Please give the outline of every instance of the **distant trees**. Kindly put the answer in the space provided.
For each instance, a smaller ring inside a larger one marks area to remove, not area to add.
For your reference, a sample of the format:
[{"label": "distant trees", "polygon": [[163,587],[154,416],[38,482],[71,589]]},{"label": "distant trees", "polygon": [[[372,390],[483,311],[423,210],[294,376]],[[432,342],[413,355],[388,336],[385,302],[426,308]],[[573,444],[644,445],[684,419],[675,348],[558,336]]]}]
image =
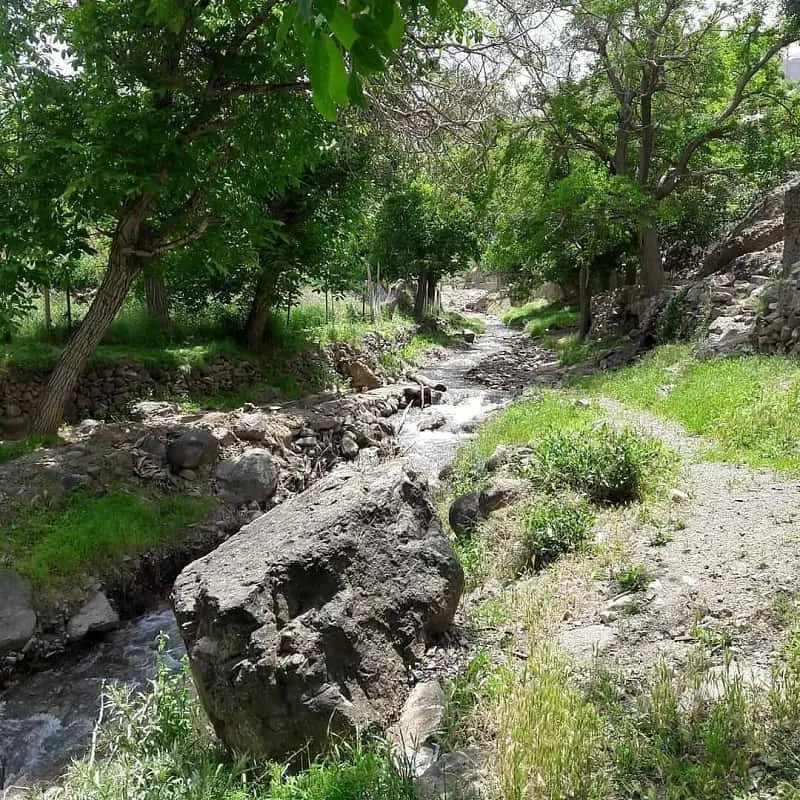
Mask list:
[{"label": "distant trees", "polygon": [[[557,48],[536,52],[537,64],[523,63],[528,82],[521,95],[522,118],[511,121],[516,136],[542,138],[562,154],[560,168],[574,186],[583,176],[603,174],[618,188],[609,193],[609,208],[603,219],[616,218],[620,192],[629,195],[627,218],[633,226],[639,262],[639,281],[647,295],[657,293],[664,282],[663,250],[658,231],[666,215],[681,216],[671,198],[718,181],[743,180],[755,172],[775,174],[784,165],[796,142],[797,99],[781,76],[779,52],[798,37],[797,30],[770,23],[756,11],[732,10],[723,3],[709,5],[691,0],[615,0],[611,3],[569,0],[558,7],[567,16]],[[531,6],[511,3],[518,12],[510,17],[520,33],[533,26]],[[586,158],[596,166],[589,170]]]},{"label": "distant trees", "polygon": [[417,319],[421,318],[434,301],[438,284],[444,276],[466,268],[479,255],[475,230],[474,210],[468,202],[452,196],[440,197],[429,183],[419,180],[395,190],[385,198],[375,218],[371,258],[385,276],[395,278],[413,278],[417,284],[414,312]]}]

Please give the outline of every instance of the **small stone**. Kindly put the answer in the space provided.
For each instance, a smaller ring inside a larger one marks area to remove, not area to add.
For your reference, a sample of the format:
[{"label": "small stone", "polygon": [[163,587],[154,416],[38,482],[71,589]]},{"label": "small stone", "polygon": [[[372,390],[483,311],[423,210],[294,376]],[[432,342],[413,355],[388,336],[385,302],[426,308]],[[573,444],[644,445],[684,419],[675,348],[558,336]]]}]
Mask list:
[{"label": "small stone", "polygon": [[679,503],[686,502],[689,498],[688,494],[678,489],[674,488],[670,490],[669,497],[672,502]]},{"label": "small stone", "polygon": [[359,452],[359,447],[355,439],[349,436],[346,436],[342,438],[341,446],[343,455],[349,459],[355,458]]},{"label": "small stone", "polygon": [[459,536],[464,536],[474,532],[482,515],[480,509],[480,492],[474,491],[454,499],[449,509],[448,518],[452,530]]},{"label": "small stone", "polygon": [[195,469],[205,464],[212,463],[216,458],[219,452],[219,443],[210,431],[199,429],[194,429],[182,435],[172,442],[167,449],[167,459],[174,471],[179,472],[183,469]]},{"label": "small stone", "polygon": [[90,633],[98,633],[113,629],[119,622],[119,617],[103,592],[97,592],[69,621],[67,625],[67,634],[69,638],[74,640],[83,638]]}]

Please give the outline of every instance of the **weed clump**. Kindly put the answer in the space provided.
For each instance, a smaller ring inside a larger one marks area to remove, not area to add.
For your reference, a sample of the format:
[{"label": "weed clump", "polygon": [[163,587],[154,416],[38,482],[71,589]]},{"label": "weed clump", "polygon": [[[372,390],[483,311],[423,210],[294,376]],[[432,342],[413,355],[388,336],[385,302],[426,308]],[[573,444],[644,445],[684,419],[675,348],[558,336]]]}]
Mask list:
[{"label": "weed clump", "polygon": [[584,549],[591,539],[595,516],[585,497],[574,501],[566,501],[548,497],[542,499],[537,505],[526,508],[522,513],[524,532],[524,558],[527,565],[540,568],[564,554]]},{"label": "weed clump", "polygon": [[546,436],[536,446],[529,460],[520,467],[522,474],[544,490],[553,493],[568,488],[585,494],[591,502],[600,505],[620,505],[642,499],[667,466],[669,459],[663,446],[656,440],[639,436],[629,429],[618,432],[605,425],[587,434],[565,431]]}]

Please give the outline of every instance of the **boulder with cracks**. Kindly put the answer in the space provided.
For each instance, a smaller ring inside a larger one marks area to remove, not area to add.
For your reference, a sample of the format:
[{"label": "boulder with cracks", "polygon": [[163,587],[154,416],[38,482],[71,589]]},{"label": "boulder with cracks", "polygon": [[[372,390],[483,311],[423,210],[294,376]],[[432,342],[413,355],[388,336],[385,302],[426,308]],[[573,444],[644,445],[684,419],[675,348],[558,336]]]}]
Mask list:
[{"label": "boulder with cracks", "polygon": [[437,520],[424,482],[395,460],[364,474],[343,466],[304,493],[259,517],[212,553],[188,566],[175,583],[173,601],[200,696],[219,737],[232,748],[261,757],[281,760],[301,752],[312,755],[325,750],[332,735],[385,727],[399,710],[408,691],[409,671],[431,641],[451,624],[463,586],[463,572]]}]

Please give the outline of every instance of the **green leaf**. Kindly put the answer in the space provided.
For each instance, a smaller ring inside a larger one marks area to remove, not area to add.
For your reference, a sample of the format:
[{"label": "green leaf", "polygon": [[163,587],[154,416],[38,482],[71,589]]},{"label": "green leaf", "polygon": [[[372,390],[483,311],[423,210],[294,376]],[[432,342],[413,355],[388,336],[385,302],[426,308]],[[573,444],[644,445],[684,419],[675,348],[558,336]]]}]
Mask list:
[{"label": "green leaf", "polygon": [[348,102],[348,75],[343,56],[341,52],[331,37],[326,36],[323,40],[327,51],[329,70],[328,79],[330,96],[337,103],[345,106]]},{"label": "green leaf", "polygon": [[395,2],[393,8],[393,14],[391,22],[386,32],[386,37],[388,42],[392,49],[396,49],[402,41],[405,30],[405,25],[399,5]]},{"label": "green leaf", "polygon": [[330,73],[329,52],[324,40],[328,37],[315,36],[311,38],[308,50],[307,62],[309,75],[312,85],[313,92],[316,100],[317,93],[329,95],[329,79]]},{"label": "green leaf", "polygon": [[360,15],[354,19],[354,26],[360,37],[370,42],[387,57],[392,54],[393,49],[390,45],[385,31],[375,19],[366,15]]},{"label": "green leaf", "polygon": [[351,13],[344,7],[338,6],[332,18],[329,19],[329,26],[335,35],[345,48],[350,49],[357,38],[357,33],[354,27]]},{"label": "green leaf", "polygon": [[284,8],[278,30],[276,36],[276,45],[279,51],[283,46],[290,30],[297,16],[297,5],[292,5]]},{"label": "green leaf", "polygon": [[357,74],[353,73],[349,76],[347,89],[348,97],[353,104],[360,107],[364,107],[366,103],[363,92],[363,85]]},{"label": "green leaf", "polygon": [[467,4],[467,0],[446,0],[448,6],[458,13],[463,12]]},{"label": "green leaf", "polygon": [[373,72],[378,72],[382,70],[384,66],[384,60],[380,53],[373,43],[363,38],[358,38],[351,49],[351,53],[354,65],[357,71],[366,73]]},{"label": "green leaf", "polygon": [[338,5],[337,0],[316,0],[316,4],[319,10],[327,20],[331,20],[335,13]]}]

